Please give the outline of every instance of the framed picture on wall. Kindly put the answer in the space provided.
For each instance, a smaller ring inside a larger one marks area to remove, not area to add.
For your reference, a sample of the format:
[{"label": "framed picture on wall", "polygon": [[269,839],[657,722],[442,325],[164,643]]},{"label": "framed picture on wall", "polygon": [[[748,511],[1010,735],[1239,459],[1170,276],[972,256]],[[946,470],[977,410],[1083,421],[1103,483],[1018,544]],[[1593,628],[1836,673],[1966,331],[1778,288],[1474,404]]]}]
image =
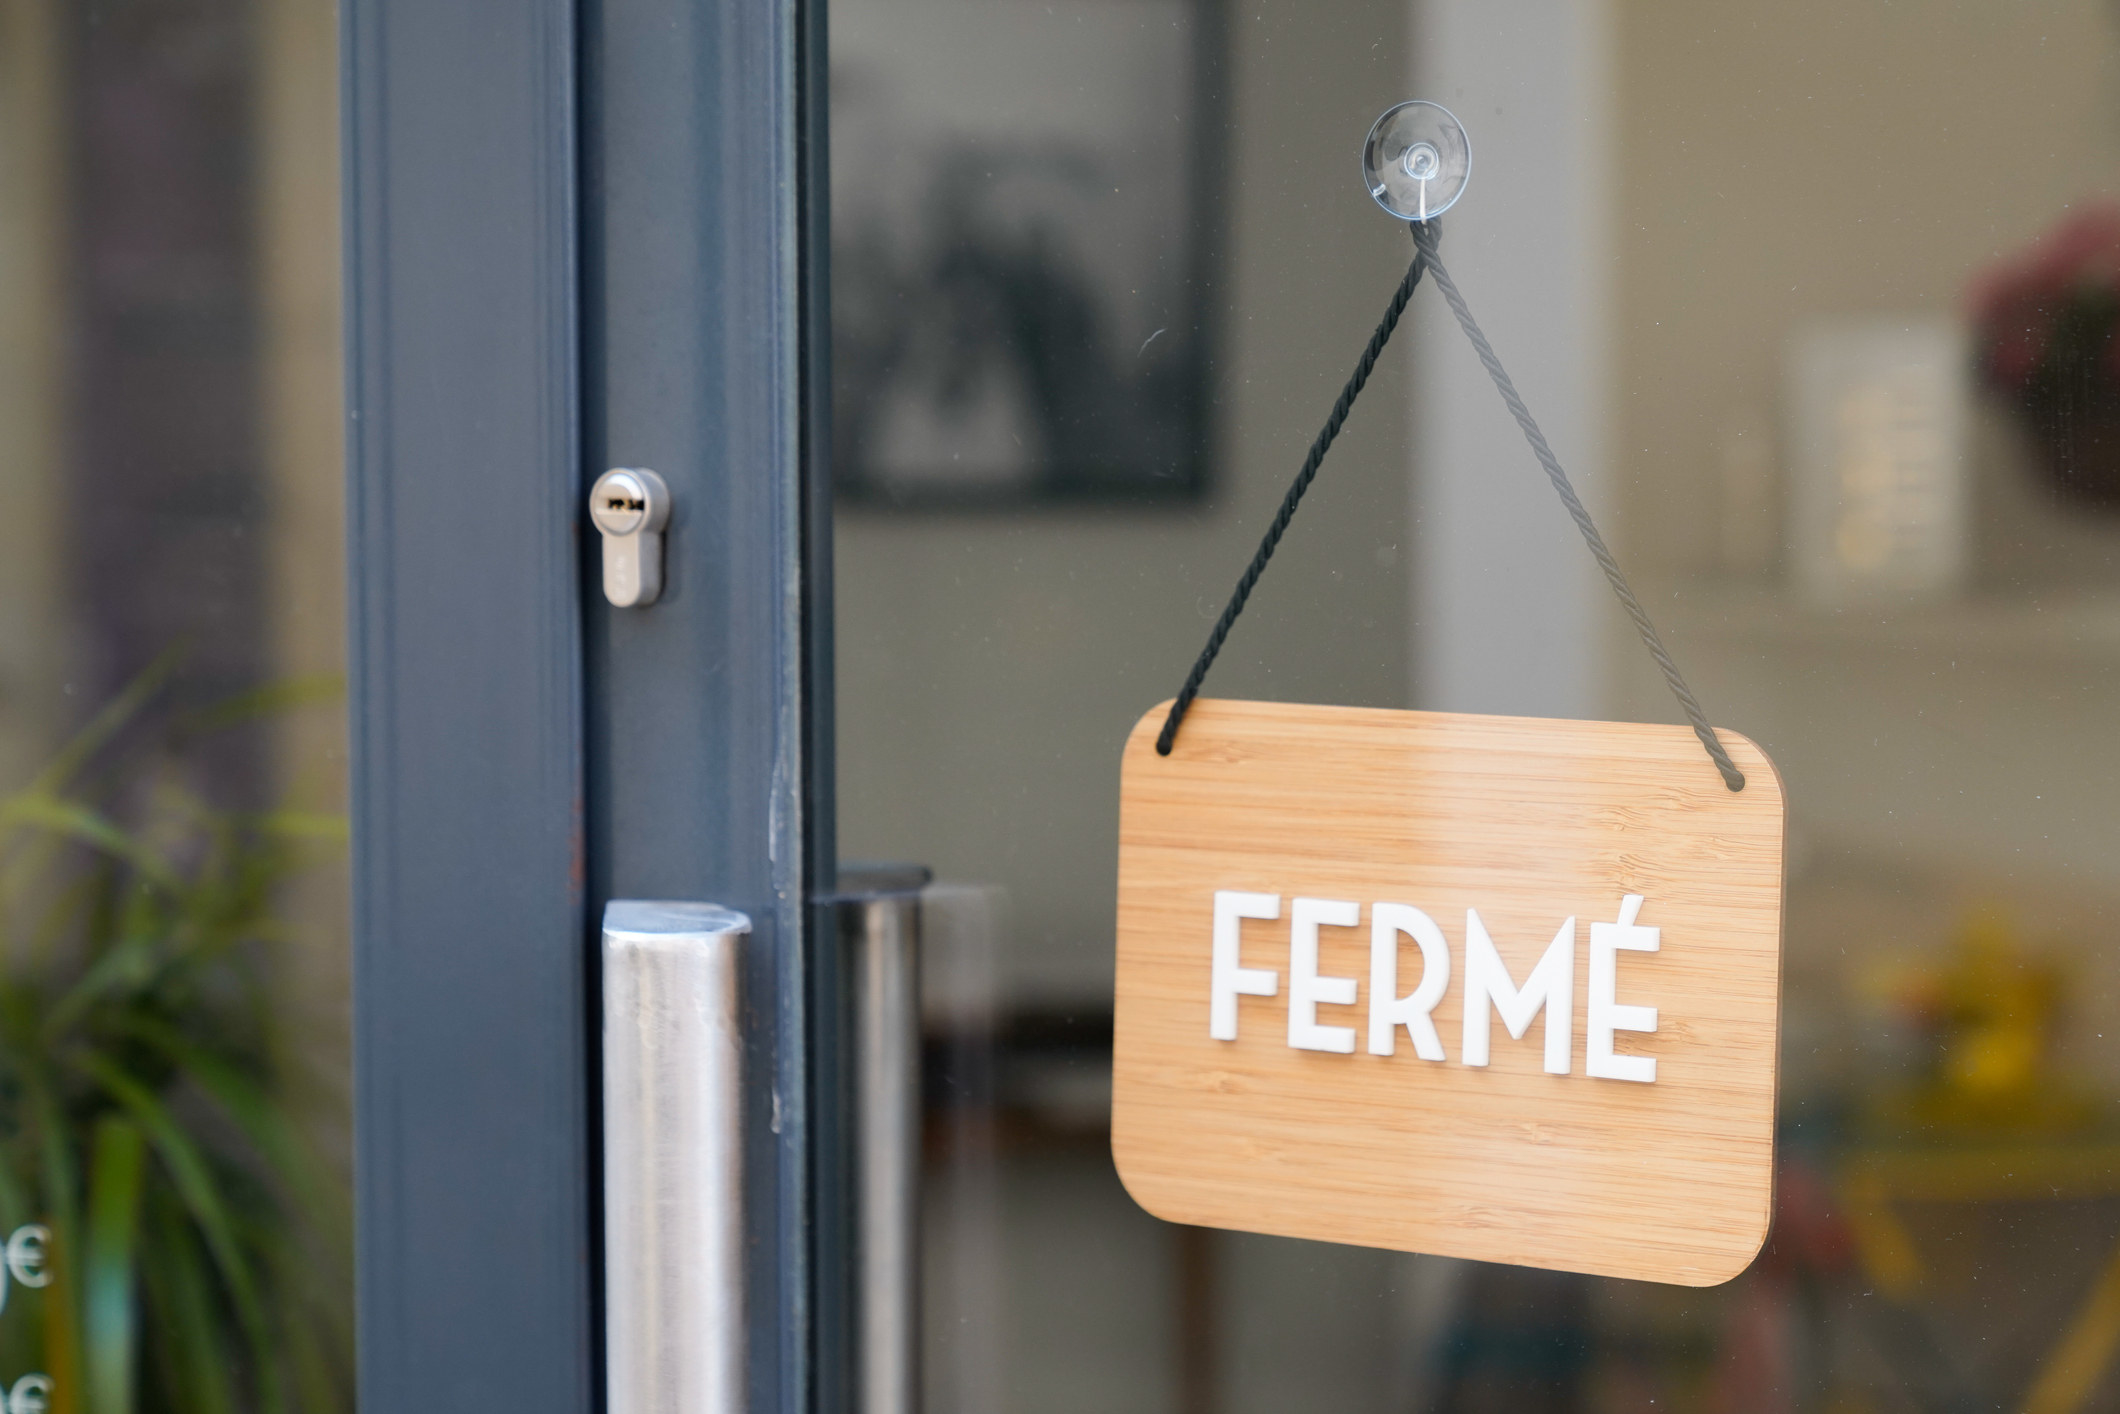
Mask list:
[{"label": "framed picture on wall", "polygon": [[1218,128],[1206,109],[1218,86],[1218,0],[838,0],[831,37],[833,456],[838,495],[853,502],[908,508],[1072,502],[1167,501],[1196,498],[1207,486],[1211,268],[1216,242]]}]

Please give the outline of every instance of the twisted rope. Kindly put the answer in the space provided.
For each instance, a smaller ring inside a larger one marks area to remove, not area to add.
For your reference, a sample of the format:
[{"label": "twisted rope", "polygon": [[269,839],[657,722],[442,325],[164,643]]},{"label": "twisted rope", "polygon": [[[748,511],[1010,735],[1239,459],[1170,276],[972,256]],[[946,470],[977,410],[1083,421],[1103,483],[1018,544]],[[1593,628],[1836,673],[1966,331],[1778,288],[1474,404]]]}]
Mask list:
[{"label": "twisted rope", "polygon": [[1703,711],[1659,637],[1647,613],[1630,588],[1620,568],[1529,411],[1438,256],[1438,235],[1422,224],[1414,224],[1413,235],[1418,252],[1433,273],[1435,286],[1441,291],[1584,540],[1728,788],[1734,792],[1744,789],[1745,779],[1716,736]]},{"label": "twisted rope", "polygon": [[1546,440],[1439,257],[1440,222],[1410,223],[1417,252],[1413,261],[1255,553],[1172,704],[1155,746],[1159,754],[1169,755],[1181,723],[1235,621],[1264,570],[1393,331],[1423,273],[1430,272],[1589,549],[1729,790],[1742,791],[1746,781],[1715,733]]},{"label": "twisted rope", "polygon": [[1173,703],[1155,745],[1158,754],[1169,755],[1180,724],[1231,629],[1276,548],[1381,353],[1388,342],[1433,253],[1433,244],[1416,254],[1355,369],[1340,394],[1273,520]]}]

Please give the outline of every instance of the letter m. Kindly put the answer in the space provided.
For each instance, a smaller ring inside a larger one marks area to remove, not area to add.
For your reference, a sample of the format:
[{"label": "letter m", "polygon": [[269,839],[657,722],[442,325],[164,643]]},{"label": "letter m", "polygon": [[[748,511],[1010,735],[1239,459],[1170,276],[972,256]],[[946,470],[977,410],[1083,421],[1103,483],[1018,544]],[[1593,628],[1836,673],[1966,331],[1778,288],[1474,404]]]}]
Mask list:
[{"label": "letter m", "polygon": [[1568,917],[1520,990],[1514,983],[1477,911],[1468,908],[1461,1053],[1465,1065],[1489,1065],[1490,1008],[1499,1013],[1512,1038],[1522,1038],[1536,1013],[1545,1009],[1544,1070],[1550,1074],[1570,1074],[1572,1042],[1573,976],[1575,917]]}]

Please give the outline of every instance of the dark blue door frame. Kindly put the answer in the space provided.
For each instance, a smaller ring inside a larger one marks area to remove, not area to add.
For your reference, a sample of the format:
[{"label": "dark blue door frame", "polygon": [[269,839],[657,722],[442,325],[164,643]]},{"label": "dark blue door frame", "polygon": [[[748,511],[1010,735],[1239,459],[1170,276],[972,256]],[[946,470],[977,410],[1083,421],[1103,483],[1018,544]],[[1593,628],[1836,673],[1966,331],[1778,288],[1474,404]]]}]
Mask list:
[{"label": "dark blue door frame", "polygon": [[[822,487],[824,407],[821,18],[786,0],[344,0],[355,825],[357,1170],[361,1403],[365,1409],[572,1414],[599,1406],[591,924],[608,896],[696,898],[746,910],[756,923],[747,988],[754,1047],[749,1125],[753,1408],[793,1413],[819,1406],[818,1251],[811,1130],[809,902],[830,888],[829,504]],[[664,600],[649,610],[610,610],[598,596],[582,502],[590,479],[608,465],[652,466],[674,491]]]}]

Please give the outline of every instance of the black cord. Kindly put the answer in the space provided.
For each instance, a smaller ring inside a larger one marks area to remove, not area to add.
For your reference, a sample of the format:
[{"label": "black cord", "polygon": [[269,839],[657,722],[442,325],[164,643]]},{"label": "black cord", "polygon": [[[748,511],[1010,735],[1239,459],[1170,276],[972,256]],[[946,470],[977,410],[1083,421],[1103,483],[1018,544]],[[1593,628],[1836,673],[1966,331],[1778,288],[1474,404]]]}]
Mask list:
[{"label": "black cord", "polygon": [[1433,271],[1435,283],[1449,305],[1595,559],[1728,788],[1735,793],[1744,789],[1745,778],[1720,742],[1617,563],[1510,378],[1479,327],[1437,253],[1437,237],[1416,223],[1412,230],[1417,249]]},{"label": "black cord", "polygon": [[1425,270],[1430,272],[1572,519],[1728,788],[1740,792],[1746,781],[1715,734],[1564,471],[1439,258],[1439,221],[1422,223],[1409,223],[1417,253],[1355,370],[1348,381],[1262,541],[1170,709],[1155,746],[1160,755],[1170,754],[1180,723],[1297,508]]},{"label": "black cord", "polygon": [[1433,241],[1426,250],[1417,245],[1417,252],[1355,369],[1340,394],[1251,561],[1172,704],[1155,746],[1160,755],[1170,754],[1180,724],[1224,642],[1309,487],[1400,318],[1433,254]]}]

